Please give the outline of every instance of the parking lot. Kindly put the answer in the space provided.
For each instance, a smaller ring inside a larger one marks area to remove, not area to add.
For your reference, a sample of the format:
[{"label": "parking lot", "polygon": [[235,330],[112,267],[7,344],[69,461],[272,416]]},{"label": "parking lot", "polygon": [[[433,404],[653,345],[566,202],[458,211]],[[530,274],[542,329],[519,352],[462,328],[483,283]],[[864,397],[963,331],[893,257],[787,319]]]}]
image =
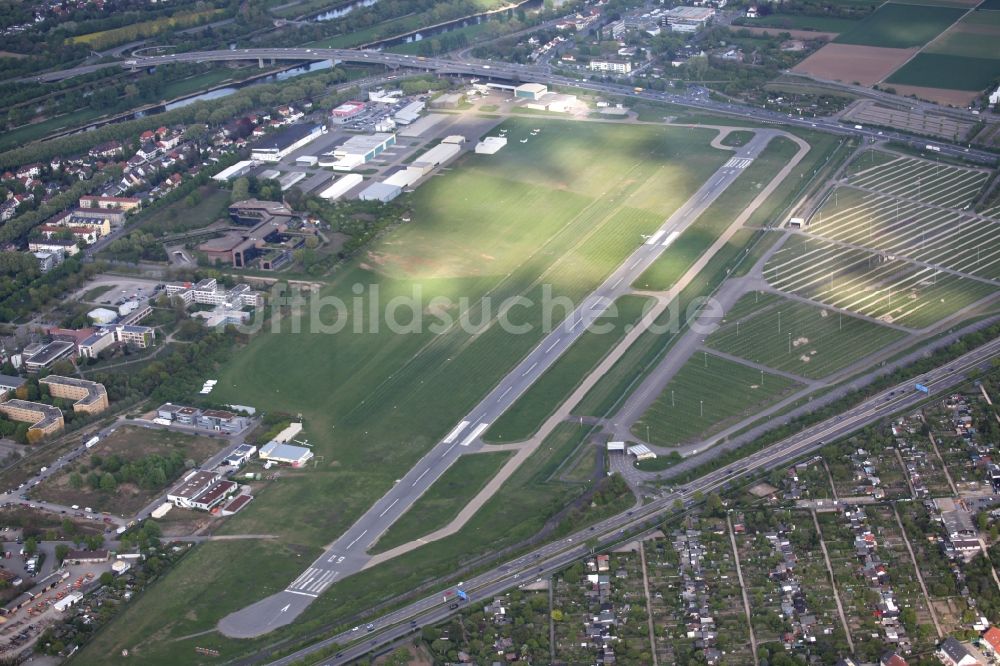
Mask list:
[{"label": "parking lot", "polygon": [[100,275],[74,294],[74,298],[82,301],[87,294],[103,287],[110,287],[101,293],[91,297],[87,302],[105,306],[116,306],[128,300],[144,301],[154,295],[155,286],[162,283],[157,281],[139,278]]}]

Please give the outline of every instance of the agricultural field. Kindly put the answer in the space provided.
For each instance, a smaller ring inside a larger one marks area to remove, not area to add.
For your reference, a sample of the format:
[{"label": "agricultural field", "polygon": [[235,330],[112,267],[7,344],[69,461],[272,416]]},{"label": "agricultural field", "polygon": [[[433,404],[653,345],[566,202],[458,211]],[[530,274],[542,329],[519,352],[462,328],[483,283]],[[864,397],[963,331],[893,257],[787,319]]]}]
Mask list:
[{"label": "agricultural field", "polygon": [[886,83],[902,86],[914,86],[978,92],[988,87],[996,79],[998,63],[996,59],[984,57],[971,57],[940,53],[919,53],[911,60],[894,72],[886,79]]},{"label": "agricultural field", "polygon": [[961,8],[924,5],[899,4],[890,2],[880,6],[876,11],[861,21],[854,27],[840,34],[835,41],[842,44],[849,44],[902,49],[922,46],[934,38],[962,16],[966,10]]},{"label": "agricultural field", "polygon": [[982,218],[955,211],[932,208],[878,194],[867,193],[849,188],[838,188],[836,198],[830,197],[810,223],[809,233],[832,241],[868,248],[884,256],[908,259],[923,262],[968,275],[989,279],[1000,279],[1000,224]]},{"label": "agricultural field", "polygon": [[975,11],[962,18],[937,39],[927,46],[923,53],[937,53],[976,58],[1000,59],[1000,49],[997,49],[997,42],[1000,38],[1000,12],[990,11]]},{"label": "agricultural field", "polygon": [[[766,304],[744,315],[734,316],[729,313],[722,327],[707,338],[705,343],[708,347],[779,370],[810,378],[823,377],[871,354],[905,335],[902,331],[878,325],[870,321],[834,312],[818,306],[782,298],[768,300]],[[740,301],[752,303],[756,295],[747,293]]]},{"label": "agricultural field", "polygon": [[820,303],[883,321],[913,328],[924,328],[996,292],[993,285],[877,253],[842,246],[819,239],[803,243],[791,243],[777,251],[764,268],[768,283],[777,289],[794,293]]},{"label": "agricultural field", "polygon": [[748,21],[746,27],[802,30],[832,33],[840,33],[849,31],[855,28],[859,22],[857,19],[835,17],[785,14],[773,14]]},{"label": "agricultural field", "polygon": [[920,159],[901,156],[879,164],[869,165],[871,154],[866,152],[851,167],[852,174],[847,182],[855,187],[924,202],[932,205],[951,208],[962,208],[969,205],[976,197],[989,178],[989,171],[963,168]]},{"label": "agricultural field", "polygon": [[662,393],[632,427],[632,433],[644,441],[662,446],[676,446],[706,437],[772,403],[801,385],[793,380],[704,352],[696,352],[669,382]]}]

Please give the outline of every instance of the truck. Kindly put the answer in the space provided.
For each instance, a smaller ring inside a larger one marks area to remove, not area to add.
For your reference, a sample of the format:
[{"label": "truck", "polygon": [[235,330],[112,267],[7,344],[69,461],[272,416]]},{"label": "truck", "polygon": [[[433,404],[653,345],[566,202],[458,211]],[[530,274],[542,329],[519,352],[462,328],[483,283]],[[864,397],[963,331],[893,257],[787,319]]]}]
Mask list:
[{"label": "truck", "polygon": [[85,444],[85,449],[89,449],[96,445],[100,440],[100,436],[94,436],[88,440]]},{"label": "truck", "polygon": [[855,124],[854,127],[854,129],[858,130],[862,130],[863,128],[863,126],[859,124]]},{"label": "truck", "polygon": [[927,394],[931,393],[930,392],[929,388],[922,384],[918,383],[916,384],[915,385],[915,389],[920,392]]},{"label": "truck", "polygon": [[926,150],[928,150],[936,152],[940,152],[940,147],[929,144],[928,143],[925,147]]}]

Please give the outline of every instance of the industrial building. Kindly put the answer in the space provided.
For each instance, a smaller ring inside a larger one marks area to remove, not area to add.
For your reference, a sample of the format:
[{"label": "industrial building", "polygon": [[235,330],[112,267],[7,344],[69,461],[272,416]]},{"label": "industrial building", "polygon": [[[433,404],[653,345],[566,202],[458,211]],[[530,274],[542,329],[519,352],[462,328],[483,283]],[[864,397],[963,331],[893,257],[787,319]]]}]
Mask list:
[{"label": "industrial building", "polygon": [[322,127],[315,125],[300,124],[291,126],[275,134],[262,137],[252,148],[251,155],[253,160],[268,162],[278,162],[296,150],[306,145],[317,138],[322,134]]},{"label": "industrial building", "polygon": [[319,193],[318,197],[329,200],[336,200],[358,185],[363,182],[363,177],[359,174],[352,173],[333,180],[331,185]]},{"label": "industrial building", "polygon": [[157,408],[156,422],[165,425],[175,424],[230,433],[239,433],[247,427],[247,422],[246,418],[231,412],[220,410],[202,410],[192,407],[166,403]]},{"label": "industrial building", "polygon": [[289,464],[293,467],[301,467],[313,457],[313,452],[309,449],[305,447],[291,445],[280,442],[276,440],[272,440],[265,445],[260,449],[259,456],[262,460],[280,463]]},{"label": "industrial building", "polygon": [[287,191],[306,178],[306,174],[303,172],[294,172],[294,171],[287,174],[283,177],[279,179],[279,184],[283,192]]},{"label": "industrial building", "polygon": [[397,186],[403,189],[411,187],[425,174],[422,169],[411,167],[399,169],[383,181],[387,185]]},{"label": "industrial building", "polygon": [[507,145],[507,137],[497,137],[489,136],[483,138],[475,147],[475,153],[480,154],[486,154],[490,155],[494,154]]},{"label": "industrial building", "polygon": [[249,160],[245,161],[241,161],[221,171],[212,177],[213,180],[220,182],[227,182],[234,179],[248,174],[251,169],[255,166],[255,162]]},{"label": "industrial building", "polygon": [[657,454],[648,447],[642,444],[630,446],[627,450],[629,455],[635,456],[636,460],[640,461],[657,458]]},{"label": "industrial building", "polygon": [[413,162],[413,166],[422,169],[426,172],[433,168],[446,163],[455,158],[461,151],[461,146],[454,143],[440,143],[421,155]]},{"label": "industrial building", "polygon": [[38,384],[47,386],[51,396],[74,401],[73,406],[74,412],[90,414],[97,414],[106,410],[109,405],[107,392],[103,384],[78,378],[55,375],[50,375],[40,380]]},{"label": "industrial building", "polygon": [[384,182],[374,182],[369,185],[359,193],[358,198],[363,201],[379,201],[383,203],[387,203],[399,196],[402,192],[402,187]]},{"label": "industrial building", "polygon": [[393,117],[396,123],[403,125],[408,125],[420,118],[420,113],[425,107],[425,102],[417,100],[408,104],[397,112]]},{"label": "industrial building", "polygon": [[464,99],[464,95],[461,93],[447,93],[439,96],[430,102],[429,106],[434,109],[456,109],[460,106]]},{"label": "industrial building", "polygon": [[358,115],[365,110],[365,104],[360,101],[353,100],[345,102],[334,108],[331,112],[331,116],[336,123],[345,123],[351,118]]},{"label": "industrial building", "polygon": [[331,153],[336,161],[330,166],[339,171],[349,171],[369,161],[390,147],[396,144],[396,135],[392,133],[376,133],[371,135],[359,136],[353,136]]},{"label": "industrial building", "polygon": [[64,421],[62,413],[58,408],[46,404],[17,399],[13,399],[0,403],[0,413],[12,421],[22,422],[30,424],[28,431],[29,435],[34,432],[44,436],[60,432],[64,427]]},{"label": "industrial building", "polygon": [[664,20],[673,32],[694,32],[704,27],[709,20],[715,15],[715,9],[708,7],[696,7],[680,6],[668,10],[664,15]]},{"label": "industrial building", "polygon": [[239,487],[235,482],[221,479],[220,475],[216,473],[202,470],[193,470],[180,483],[167,494],[167,500],[180,508],[197,509],[209,511],[221,503]]},{"label": "industrial building", "polygon": [[540,99],[543,95],[547,93],[548,89],[546,85],[537,83],[526,83],[516,86],[514,89],[514,94],[515,98],[534,100]]},{"label": "industrial building", "polygon": [[240,445],[229,454],[225,460],[225,464],[235,467],[239,467],[246,463],[251,458],[253,454],[257,452],[257,447],[253,445],[244,443]]}]

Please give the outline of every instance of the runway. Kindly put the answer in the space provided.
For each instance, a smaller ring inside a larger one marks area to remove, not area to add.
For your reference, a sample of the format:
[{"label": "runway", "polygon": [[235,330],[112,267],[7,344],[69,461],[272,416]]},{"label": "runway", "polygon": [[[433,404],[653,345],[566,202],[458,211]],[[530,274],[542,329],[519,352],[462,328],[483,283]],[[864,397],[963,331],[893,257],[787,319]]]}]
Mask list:
[{"label": "runway", "polygon": [[220,632],[230,637],[249,638],[261,635],[292,622],[309,604],[332,584],[363,569],[370,559],[366,551],[462,454],[483,447],[482,434],[528,390],[617,298],[629,292],[633,282],[668,249],[675,239],[697,219],[746,169],[779,131],[761,128],[746,145],[734,150],[733,156],[721,167],[646,240],[637,239],[637,248],[613,273],[552,331],[515,367],[436,445],[403,477],[297,578],[284,590],[224,617],[218,624]]}]

